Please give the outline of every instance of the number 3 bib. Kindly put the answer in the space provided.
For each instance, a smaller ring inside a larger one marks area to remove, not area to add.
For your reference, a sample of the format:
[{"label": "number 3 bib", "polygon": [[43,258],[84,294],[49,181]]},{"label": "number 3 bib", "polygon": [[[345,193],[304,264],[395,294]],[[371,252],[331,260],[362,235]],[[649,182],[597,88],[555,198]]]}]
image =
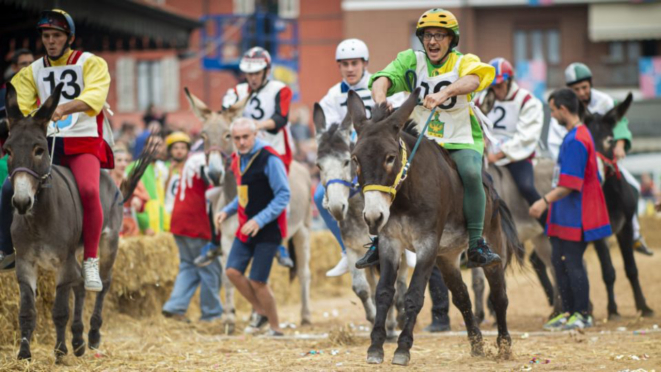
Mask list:
[{"label": "number 3 bib", "polygon": [[[69,64],[62,66],[46,66],[43,58],[33,65],[33,76],[37,86],[40,102],[45,102],[59,84],[64,84],[60,97],[59,105],[65,104],[72,101],[80,95],[84,89],[83,70],[83,65],[86,59],[93,55],[90,53],[83,53],[74,64]],[[65,116],[62,120],[50,124],[48,130],[48,135],[59,137],[98,137],[97,117],[91,117],[85,113],[81,112]]]},{"label": "number 3 bib", "polygon": [[[447,143],[460,144],[474,144],[473,140],[468,95],[460,95],[447,100],[438,107],[429,125],[426,136],[440,144]],[[422,88],[420,95],[421,102],[429,94],[436,93],[453,83],[459,79],[459,67],[463,56],[458,59],[452,71],[433,77],[429,77],[425,54],[421,52],[416,52],[417,61],[416,66],[417,86]],[[419,104],[414,110],[412,116],[421,130],[432,111]]]}]

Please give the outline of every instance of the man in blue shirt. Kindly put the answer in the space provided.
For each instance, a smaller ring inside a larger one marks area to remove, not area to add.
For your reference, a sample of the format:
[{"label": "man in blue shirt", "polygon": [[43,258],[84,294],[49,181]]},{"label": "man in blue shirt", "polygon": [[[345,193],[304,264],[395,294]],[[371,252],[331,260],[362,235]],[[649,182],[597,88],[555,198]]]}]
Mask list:
[{"label": "man in blue shirt", "polygon": [[[226,272],[228,278],[245,298],[250,302],[256,314],[246,332],[252,333],[269,323],[269,336],[283,336],[279,324],[275,300],[272,292],[268,285],[268,279],[274,258],[282,239],[286,238],[286,208],[290,198],[290,190],[285,166],[277,152],[263,141],[257,138],[257,128],[253,119],[239,118],[230,126],[231,134],[237,153],[233,154],[232,169],[237,180],[238,196],[223,209],[216,218],[217,227],[229,216],[238,213],[239,227],[227,261]],[[252,263],[249,280],[244,274],[251,259]]]}]

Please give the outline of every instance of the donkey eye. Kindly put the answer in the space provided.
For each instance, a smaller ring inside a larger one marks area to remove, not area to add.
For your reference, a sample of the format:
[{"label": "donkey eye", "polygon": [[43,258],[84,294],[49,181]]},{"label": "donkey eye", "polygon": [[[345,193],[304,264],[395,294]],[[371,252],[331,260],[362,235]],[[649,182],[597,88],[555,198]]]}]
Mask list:
[{"label": "donkey eye", "polygon": [[344,165],[344,167],[349,167],[350,163],[350,162],[349,160],[345,160]]},{"label": "donkey eye", "polygon": [[45,152],[43,148],[37,148],[35,151],[35,156],[39,157],[43,156],[44,152]]},{"label": "donkey eye", "polygon": [[231,134],[229,133],[228,132],[225,136],[225,140],[228,141],[231,139]]},{"label": "donkey eye", "polygon": [[322,166],[318,163],[316,163],[316,166],[320,169],[318,170],[323,171]]},{"label": "donkey eye", "polygon": [[386,162],[387,164],[391,164],[395,162],[396,158],[394,155],[388,155],[386,158]]}]

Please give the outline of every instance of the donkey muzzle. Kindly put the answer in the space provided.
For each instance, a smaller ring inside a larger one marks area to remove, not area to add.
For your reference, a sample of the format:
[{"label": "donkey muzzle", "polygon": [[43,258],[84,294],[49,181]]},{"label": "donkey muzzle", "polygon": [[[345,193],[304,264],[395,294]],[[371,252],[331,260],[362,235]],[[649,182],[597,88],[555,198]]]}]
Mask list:
[{"label": "donkey muzzle", "polygon": [[15,174],[12,179],[12,183],[14,192],[11,201],[12,205],[19,214],[23,215],[31,209],[34,203],[34,197],[38,186],[36,179],[32,176],[24,172],[20,172]]},{"label": "donkey muzzle", "polygon": [[369,191],[364,193],[365,199],[365,207],[363,213],[364,220],[368,226],[371,235],[377,235],[387,222],[389,217],[390,210],[389,210],[391,201],[390,199],[390,195],[379,191]]},{"label": "donkey muzzle", "polygon": [[25,215],[32,207],[34,202],[34,198],[25,196],[21,197],[13,196],[12,199],[12,205],[20,215]]},{"label": "donkey muzzle", "polygon": [[220,185],[225,174],[225,170],[221,154],[215,151],[209,154],[207,174],[215,186],[220,186]]}]

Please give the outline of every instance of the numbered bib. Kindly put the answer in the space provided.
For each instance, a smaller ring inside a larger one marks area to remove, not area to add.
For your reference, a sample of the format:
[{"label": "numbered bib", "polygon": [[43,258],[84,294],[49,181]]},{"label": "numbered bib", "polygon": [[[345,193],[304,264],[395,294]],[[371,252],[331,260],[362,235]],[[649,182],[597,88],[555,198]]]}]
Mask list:
[{"label": "numbered bib", "polygon": [[67,65],[56,67],[47,67],[40,70],[38,76],[38,88],[41,96],[42,91],[46,98],[51,95],[57,85],[64,84],[61,95],[59,104],[64,104],[69,102],[78,97],[84,89],[82,66],[76,65]]}]

